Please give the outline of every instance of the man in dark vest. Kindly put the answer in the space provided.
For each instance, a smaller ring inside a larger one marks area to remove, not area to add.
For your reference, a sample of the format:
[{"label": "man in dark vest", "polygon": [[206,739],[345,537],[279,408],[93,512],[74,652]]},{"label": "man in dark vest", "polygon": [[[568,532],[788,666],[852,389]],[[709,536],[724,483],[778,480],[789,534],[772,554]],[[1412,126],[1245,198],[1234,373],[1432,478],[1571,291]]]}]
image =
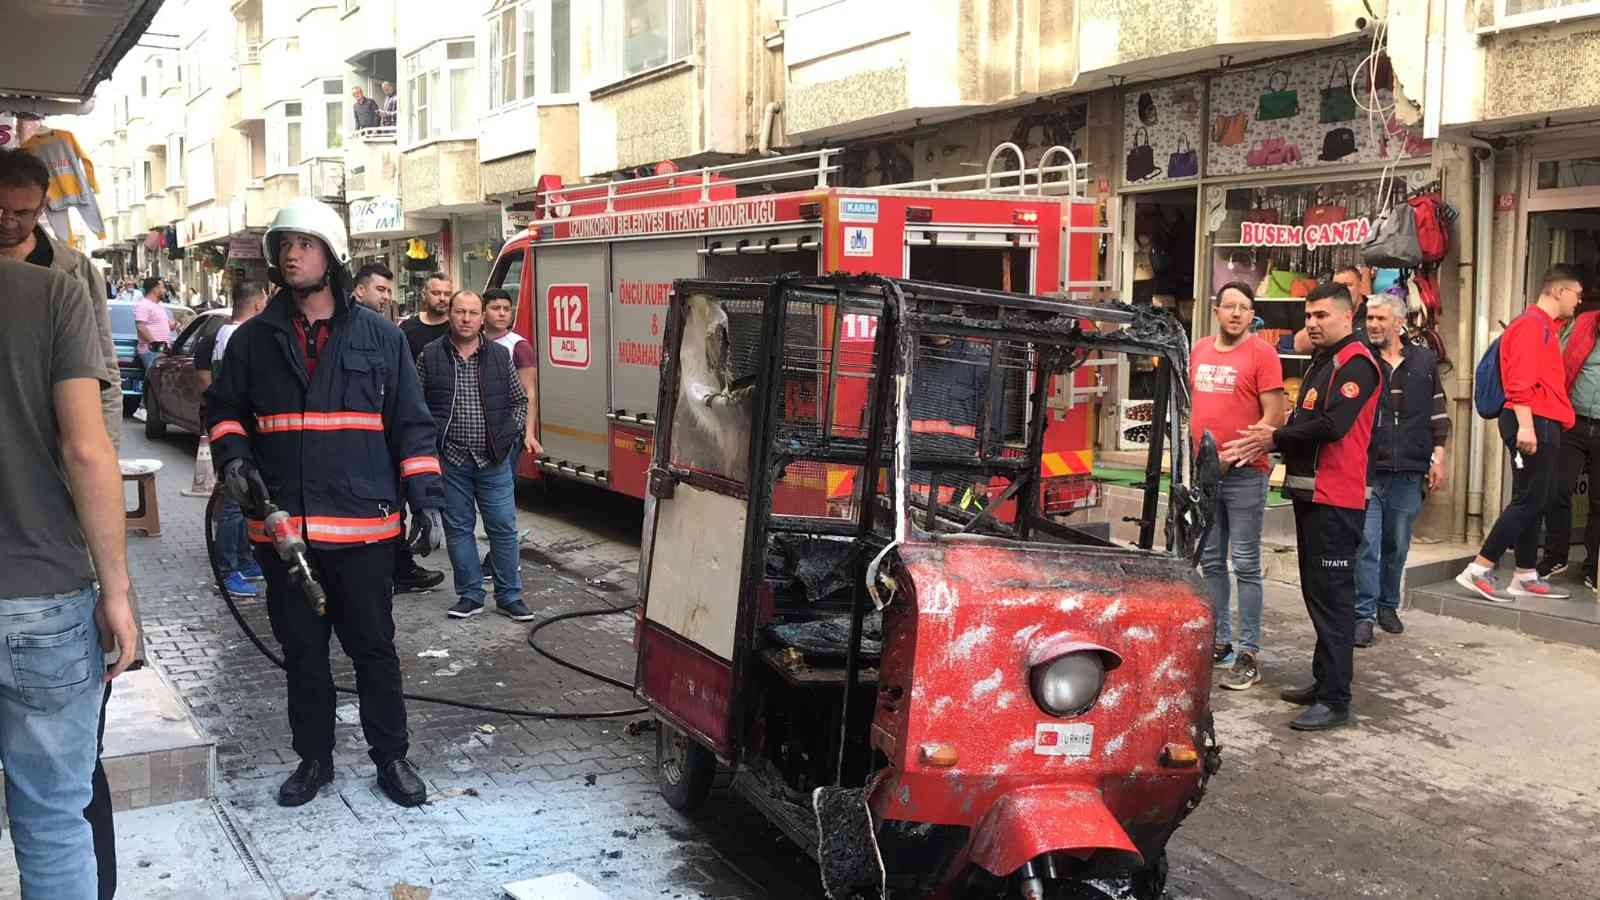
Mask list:
[{"label": "man in dark vest", "polygon": [[1287,702],[1310,707],[1290,724],[1295,730],[1321,730],[1349,724],[1355,624],[1355,567],[1365,516],[1370,441],[1381,380],[1380,370],[1367,344],[1353,333],[1354,303],[1347,287],[1333,281],[1318,286],[1305,297],[1306,332],[1315,350],[1289,423],[1278,427],[1259,423],[1245,429],[1245,436],[1224,445],[1222,459],[1232,464],[1243,464],[1277,448],[1285,454],[1284,494],[1294,502],[1301,587],[1316,634],[1311,685],[1283,690],[1280,695]]},{"label": "man in dark vest", "polygon": [[445,335],[425,345],[417,360],[424,397],[434,418],[445,483],[444,526],[458,600],[447,615],[465,619],[483,611],[485,600],[483,573],[474,536],[477,512],[481,510],[490,544],[496,604],[500,613],[520,622],[534,618],[522,600],[514,492],[513,452],[523,440],[528,400],[506,348],[483,338],[483,300],[477,292],[459,291],[450,298],[448,312],[449,328]]}]

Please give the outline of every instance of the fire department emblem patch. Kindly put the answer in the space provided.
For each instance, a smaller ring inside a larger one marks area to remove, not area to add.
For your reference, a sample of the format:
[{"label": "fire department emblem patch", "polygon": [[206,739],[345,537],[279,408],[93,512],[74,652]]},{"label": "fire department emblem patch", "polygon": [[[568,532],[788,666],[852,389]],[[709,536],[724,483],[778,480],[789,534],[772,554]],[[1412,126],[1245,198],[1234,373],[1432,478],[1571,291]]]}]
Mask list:
[{"label": "fire department emblem patch", "polygon": [[1318,396],[1318,391],[1315,387],[1307,389],[1301,403],[1302,408],[1314,410]]},{"label": "fire department emblem patch", "polygon": [[1340,391],[1343,396],[1348,399],[1355,399],[1359,393],[1359,388],[1357,384],[1353,382],[1347,382],[1341,385]]}]

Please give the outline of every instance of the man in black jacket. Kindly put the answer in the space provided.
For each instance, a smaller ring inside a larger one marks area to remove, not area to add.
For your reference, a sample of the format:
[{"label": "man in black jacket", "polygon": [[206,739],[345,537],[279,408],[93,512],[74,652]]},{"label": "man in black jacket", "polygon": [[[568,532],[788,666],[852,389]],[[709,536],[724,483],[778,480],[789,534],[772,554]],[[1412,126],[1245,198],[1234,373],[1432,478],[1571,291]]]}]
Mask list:
[{"label": "man in black jacket", "polygon": [[469,618],[483,611],[485,598],[482,570],[474,535],[476,515],[480,509],[491,548],[497,611],[518,622],[534,618],[521,598],[522,586],[518,556],[513,463],[514,451],[528,440],[525,430],[528,398],[513,367],[509,350],[482,336],[483,300],[476,292],[460,291],[451,296],[448,306],[449,333],[425,345],[417,361],[421,387],[436,426],[437,452],[443,464],[445,495],[444,523],[458,601],[447,613],[452,618]]},{"label": "man in black jacket", "polygon": [[1371,441],[1371,466],[1363,537],[1356,570],[1356,647],[1372,646],[1375,624],[1393,635],[1404,630],[1398,614],[1401,578],[1409,548],[1413,523],[1420,512],[1424,494],[1440,489],[1446,481],[1446,451],[1451,432],[1451,423],[1437,356],[1430,350],[1404,341],[1404,305],[1397,296],[1379,293],[1368,299],[1367,325],[1368,341],[1378,357],[1384,380]]},{"label": "man in black jacket", "polygon": [[[318,201],[301,198],[280,209],[264,239],[270,277],[280,287],[264,311],[244,324],[229,338],[219,376],[204,397],[214,460],[227,492],[242,507],[266,582],[268,615],[285,660],[288,680],[287,710],[299,766],[278,790],[278,804],[293,807],[309,802],[333,777],[335,696],[327,644],[334,630],[355,666],[362,729],[383,790],[397,804],[414,807],[426,801],[425,783],[407,757],[409,743],[392,614],[393,542],[401,539],[400,504],[410,502],[414,545],[423,555],[440,545],[443,499],[431,417],[427,414],[405,339],[394,325],[349,298],[348,250],[342,215]],[[308,558],[327,595],[325,614],[315,611],[275,551],[263,519],[269,499],[290,516],[287,524],[309,545]]]}]

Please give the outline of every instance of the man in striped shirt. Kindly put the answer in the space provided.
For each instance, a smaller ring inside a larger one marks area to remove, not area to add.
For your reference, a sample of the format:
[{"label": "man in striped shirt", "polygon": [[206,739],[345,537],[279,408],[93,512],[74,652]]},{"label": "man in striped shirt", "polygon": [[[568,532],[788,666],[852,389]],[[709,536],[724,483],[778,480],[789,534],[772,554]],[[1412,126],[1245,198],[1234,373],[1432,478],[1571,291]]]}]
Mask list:
[{"label": "man in striped shirt", "polygon": [[1440,489],[1445,483],[1451,423],[1437,356],[1433,351],[1404,340],[1405,311],[1403,300],[1387,292],[1367,298],[1367,339],[1378,360],[1384,378],[1370,446],[1369,488],[1363,537],[1356,570],[1356,647],[1372,646],[1375,625],[1394,635],[1404,631],[1398,614],[1401,578],[1408,552],[1413,524],[1421,509],[1424,494]]}]

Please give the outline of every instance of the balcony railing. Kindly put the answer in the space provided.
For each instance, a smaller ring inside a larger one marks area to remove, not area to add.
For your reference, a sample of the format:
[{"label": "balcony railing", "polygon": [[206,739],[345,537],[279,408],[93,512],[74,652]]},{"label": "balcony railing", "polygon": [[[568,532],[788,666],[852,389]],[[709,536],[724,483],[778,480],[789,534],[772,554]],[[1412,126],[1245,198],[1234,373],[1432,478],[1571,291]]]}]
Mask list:
[{"label": "balcony railing", "polygon": [[360,129],[355,132],[357,139],[369,143],[394,142],[396,138],[397,127],[393,126],[376,126],[370,128]]}]

